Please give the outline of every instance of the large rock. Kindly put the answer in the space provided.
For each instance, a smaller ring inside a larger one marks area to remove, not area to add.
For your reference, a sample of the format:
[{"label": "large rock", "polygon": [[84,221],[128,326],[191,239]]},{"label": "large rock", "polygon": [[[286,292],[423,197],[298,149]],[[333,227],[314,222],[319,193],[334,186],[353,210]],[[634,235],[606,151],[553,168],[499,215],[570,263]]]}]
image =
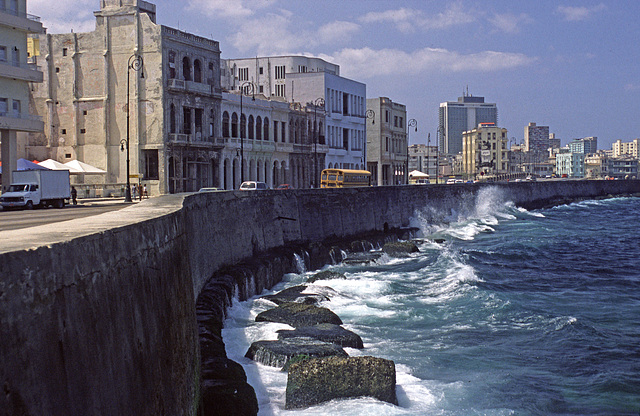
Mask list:
[{"label": "large rock", "polygon": [[393,361],[372,357],[332,357],[308,360],[292,363],[289,369],[286,392],[286,409],[303,408],[338,398],[351,398],[367,396],[397,405],[395,365]]},{"label": "large rock", "polygon": [[322,301],[329,300],[327,296],[317,293],[301,293],[307,289],[307,285],[298,285],[283,290],[275,294],[263,296],[262,298],[273,302],[279,305],[288,302],[292,302],[308,304],[316,304]]},{"label": "large rock", "polygon": [[337,272],[328,270],[324,270],[314,274],[313,276],[309,277],[307,281],[310,283],[320,280],[342,279],[346,279],[346,276],[342,273]]},{"label": "large rock", "polygon": [[324,342],[309,338],[294,338],[290,339],[273,341],[259,341],[252,343],[245,356],[246,357],[269,366],[282,368],[286,366],[290,359],[298,356],[315,357],[319,357],[338,356],[347,357],[348,355],[342,348],[335,344]]},{"label": "large rock", "polygon": [[262,312],[255,317],[256,322],[274,322],[287,324],[295,328],[310,326],[322,323],[329,323],[339,325],[343,324],[341,319],[333,312],[329,309],[312,305],[297,303],[281,303],[278,307]]},{"label": "large rock", "polygon": [[393,242],[389,242],[384,244],[383,249],[384,252],[391,256],[400,257],[405,256],[411,253],[419,252],[419,249],[415,243],[408,241],[395,241]]},{"label": "large rock", "polygon": [[336,344],[342,347],[348,347],[361,349],[364,348],[361,337],[355,333],[344,328],[338,325],[330,324],[320,324],[309,327],[304,327],[293,330],[277,330],[279,340],[302,337],[306,337]]},{"label": "large rock", "polygon": [[204,416],[226,416],[230,415],[239,416],[252,416],[257,415],[259,409],[256,395],[254,389],[247,382],[232,380],[203,380],[201,384],[201,414]]}]

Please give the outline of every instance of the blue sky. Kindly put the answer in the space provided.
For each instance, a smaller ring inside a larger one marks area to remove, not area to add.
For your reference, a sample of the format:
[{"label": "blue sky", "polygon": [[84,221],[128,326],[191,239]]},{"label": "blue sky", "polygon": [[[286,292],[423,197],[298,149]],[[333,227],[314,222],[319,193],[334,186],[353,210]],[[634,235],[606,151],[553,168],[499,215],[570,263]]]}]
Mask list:
[{"label": "blue sky", "polygon": [[[531,122],[548,126],[564,144],[574,138],[598,136],[600,148],[610,148],[614,140],[630,141],[640,135],[640,1],[514,1],[290,0],[156,0],[158,23],[220,41],[223,58],[292,54],[315,56],[340,65],[342,76],[366,83],[368,98],[384,96],[407,106],[408,117],[418,120],[418,132],[410,132],[410,143],[425,143],[429,132],[434,145],[439,102],[456,100],[467,89],[473,96],[484,96],[486,101],[498,103],[499,126],[509,129],[509,137],[523,138],[524,126]],[[99,0],[27,0],[29,12],[40,17],[50,33],[91,31],[94,27],[93,11],[99,9]]]}]

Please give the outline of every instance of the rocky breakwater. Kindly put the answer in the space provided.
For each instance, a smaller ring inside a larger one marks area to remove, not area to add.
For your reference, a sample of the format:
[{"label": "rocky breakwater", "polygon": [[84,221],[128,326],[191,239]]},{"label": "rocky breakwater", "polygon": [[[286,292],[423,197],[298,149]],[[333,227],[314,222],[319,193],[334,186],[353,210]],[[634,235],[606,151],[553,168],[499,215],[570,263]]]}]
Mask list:
[{"label": "rocky breakwater", "polygon": [[[395,365],[393,361],[369,356],[349,356],[344,348],[365,349],[360,335],[344,328],[340,317],[323,305],[330,302],[331,294],[336,292],[329,287],[310,284],[318,280],[345,279],[344,274],[328,271],[322,271],[310,277],[307,284],[291,287],[276,294],[261,297],[274,303],[274,307],[256,315],[255,322],[275,322],[289,325],[295,329],[277,331],[278,339],[252,342],[245,356],[262,364],[280,368],[288,372],[285,407],[289,409],[304,408],[335,399],[368,396],[397,405]],[[385,244],[382,251],[392,256],[404,256],[417,250],[417,246],[410,242],[393,242]]]}]

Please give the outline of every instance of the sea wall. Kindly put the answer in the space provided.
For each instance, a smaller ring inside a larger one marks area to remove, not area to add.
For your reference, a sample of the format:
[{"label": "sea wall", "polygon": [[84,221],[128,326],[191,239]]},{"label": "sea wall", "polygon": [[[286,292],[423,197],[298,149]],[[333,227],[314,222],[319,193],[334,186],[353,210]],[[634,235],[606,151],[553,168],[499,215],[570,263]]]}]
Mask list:
[{"label": "sea wall", "polygon": [[[473,212],[479,198],[510,200],[523,207],[533,208],[569,200],[640,192],[640,181],[559,181],[494,185],[474,184],[381,187],[351,189],[205,193],[154,198],[113,213],[20,231],[0,233],[0,382],[0,415],[113,414],[196,414],[200,399],[200,353],[195,310],[197,297],[214,272],[281,247],[344,239],[407,226],[417,214],[430,221],[445,221],[459,213]],[[251,282],[245,286],[255,292],[274,283],[273,275],[270,282]],[[88,231],[102,225],[99,231]]]}]

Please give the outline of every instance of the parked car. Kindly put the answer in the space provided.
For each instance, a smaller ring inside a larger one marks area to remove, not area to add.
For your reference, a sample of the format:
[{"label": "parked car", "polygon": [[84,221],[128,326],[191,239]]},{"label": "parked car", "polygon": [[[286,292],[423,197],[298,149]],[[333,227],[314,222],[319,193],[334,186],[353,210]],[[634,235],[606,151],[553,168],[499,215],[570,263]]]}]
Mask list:
[{"label": "parked car", "polygon": [[253,181],[244,181],[240,186],[239,190],[246,191],[265,190],[269,189],[268,188],[265,182]]},{"label": "parked car", "polygon": [[293,187],[291,185],[287,184],[280,184],[276,189],[280,190],[293,189]]}]

